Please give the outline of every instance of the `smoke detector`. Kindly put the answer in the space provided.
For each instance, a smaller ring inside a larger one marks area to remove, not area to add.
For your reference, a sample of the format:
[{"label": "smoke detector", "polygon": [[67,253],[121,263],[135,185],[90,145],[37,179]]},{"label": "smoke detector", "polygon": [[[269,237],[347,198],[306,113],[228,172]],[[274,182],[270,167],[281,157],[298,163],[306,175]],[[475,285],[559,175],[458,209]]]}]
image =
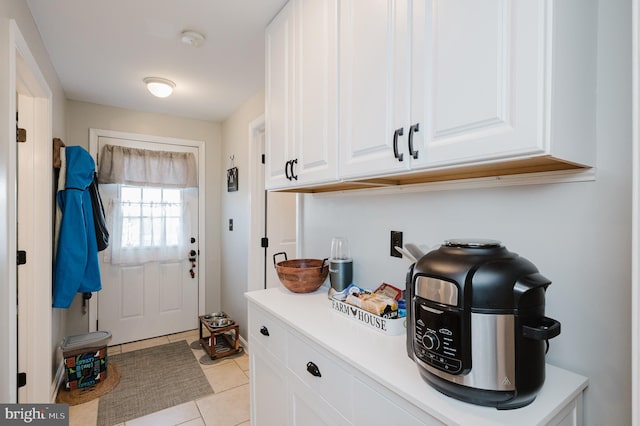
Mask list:
[{"label": "smoke detector", "polygon": [[180,41],[189,46],[198,48],[204,44],[205,38],[202,34],[196,31],[190,30],[186,30],[181,33]]}]

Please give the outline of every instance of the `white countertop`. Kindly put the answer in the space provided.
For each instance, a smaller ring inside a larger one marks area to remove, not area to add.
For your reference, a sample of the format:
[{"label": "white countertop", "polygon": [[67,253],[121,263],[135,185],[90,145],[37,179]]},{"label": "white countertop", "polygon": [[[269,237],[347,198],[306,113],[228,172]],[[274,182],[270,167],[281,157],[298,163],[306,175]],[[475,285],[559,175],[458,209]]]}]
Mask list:
[{"label": "white countertop", "polygon": [[588,379],[575,373],[547,364],[545,383],[534,402],[523,408],[512,410],[502,410],[465,403],[449,397],[433,389],[420,375],[416,364],[406,354],[406,336],[388,336],[371,329],[333,311],[324,286],[314,293],[295,294],[281,288],[249,292],[245,294],[247,298],[285,323],[356,369],[429,414],[448,424],[474,425],[531,425],[544,424],[561,410],[563,406],[586,388]]}]

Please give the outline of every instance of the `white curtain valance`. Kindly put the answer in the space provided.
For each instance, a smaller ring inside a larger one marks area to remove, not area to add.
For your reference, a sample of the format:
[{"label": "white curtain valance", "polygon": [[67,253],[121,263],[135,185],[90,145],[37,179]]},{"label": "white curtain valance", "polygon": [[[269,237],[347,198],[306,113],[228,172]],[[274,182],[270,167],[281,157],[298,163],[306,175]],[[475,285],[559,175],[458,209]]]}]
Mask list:
[{"label": "white curtain valance", "polygon": [[178,188],[197,187],[197,174],[195,157],[193,153],[149,150],[112,145],[104,145],[99,161],[98,181],[102,184],[123,184],[141,186],[174,187]]}]

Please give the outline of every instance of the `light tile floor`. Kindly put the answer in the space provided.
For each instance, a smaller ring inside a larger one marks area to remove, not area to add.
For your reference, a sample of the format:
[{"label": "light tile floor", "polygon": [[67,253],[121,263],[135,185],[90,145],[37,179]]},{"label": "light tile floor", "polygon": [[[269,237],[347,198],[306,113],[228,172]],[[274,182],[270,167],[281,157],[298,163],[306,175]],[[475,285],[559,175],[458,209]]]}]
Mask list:
[{"label": "light tile floor", "polygon": [[[246,353],[221,359],[211,365],[199,364],[213,389],[214,394],[132,420],[116,426],[249,426],[249,359]],[[113,355],[164,344],[181,340],[186,340],[189,344],[198,339],[198,330],[191,331],[109,347],[108,354]],[[70,426],[96,426],[97,420],[99,398],[83,404],[69,407]],[[205,354],[203,349],[191,349],[198,360]]]}]

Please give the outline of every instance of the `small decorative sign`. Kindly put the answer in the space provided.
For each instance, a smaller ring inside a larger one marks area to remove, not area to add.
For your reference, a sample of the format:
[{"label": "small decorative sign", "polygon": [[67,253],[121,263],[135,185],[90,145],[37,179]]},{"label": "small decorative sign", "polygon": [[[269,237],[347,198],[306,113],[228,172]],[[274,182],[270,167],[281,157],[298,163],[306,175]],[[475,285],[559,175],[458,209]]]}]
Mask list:
[{"label": "small decorative sign", "polygon": [[350,318],[364,325],[384,334],[391,335],[400,335],[405,333],[406,327],[406,318],[389,319],[378,316],[354,306],[334,299],[330,300],[332,310]]},{"label": "small decorative sign", "polygon": [[231,167],[233,168],[227,170],[227,188],[228,192],[231,192],[238,191],[238,171],[237,167]]}]

